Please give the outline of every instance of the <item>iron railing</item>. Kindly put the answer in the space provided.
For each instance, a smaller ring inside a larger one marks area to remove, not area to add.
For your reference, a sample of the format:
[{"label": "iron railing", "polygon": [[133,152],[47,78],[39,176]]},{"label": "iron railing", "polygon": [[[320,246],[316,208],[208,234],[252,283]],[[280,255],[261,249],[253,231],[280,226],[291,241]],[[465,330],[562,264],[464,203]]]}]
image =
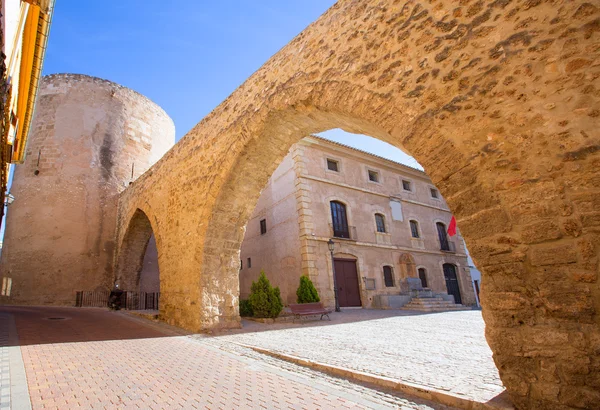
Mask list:
[{"label": "iron railing", "polygon": [[454,242],[446,240],[444,243],[443,241],[440,243],[441,251],[453,253],[456,253],[456,247]]},{"label": "iron railing", "polygon": [[336,229],[333,224],[329,224],[332,235],[335,238],[348,239],[356,241],[358,238],[357,239],[356,227],[352,226],[347,226],[346,228],[348,229],[342,229],[340,228]]},{"label": "iron railing", "polygon": [[[140,292],[124,291],[121,295],[121,308],[128,310],[158,310],[159,306],[160,292]],[[76,294],[76,298],[75,307],[108,307],[109,305],[110,291],[78,291]]]}]

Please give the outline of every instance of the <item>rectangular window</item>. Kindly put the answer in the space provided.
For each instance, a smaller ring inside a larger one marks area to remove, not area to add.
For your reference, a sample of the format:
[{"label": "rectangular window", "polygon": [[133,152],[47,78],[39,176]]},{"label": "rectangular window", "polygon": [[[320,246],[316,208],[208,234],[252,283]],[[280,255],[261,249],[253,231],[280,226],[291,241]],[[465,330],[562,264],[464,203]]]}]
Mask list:
[{"label": "rectangular window", "polygon": [[247,258],[247,268],[251,268],[251,258]]},{"label": "rectangular window", "polygon": [[262,219],[261,221],[260,219],[260,229],[261,235],[265,234],[267,231],[266,223],[266,219]]},{"label": "rectangular window", "polygon": [[393,287],[394,283],[393,274],[391,266],[384,266],[383,270],[384,272],[384,282],[386,287]]},{"label": "rectangular window", "polygon": [[384,233],[386,232],[385,225],[385,220],[382,214],[375,214],[375,217],[377,232]]},{"label": "rectangular window", "polygon": [[421,279],[421,283],[423,288],[427,288],[427,281],[426,272],[424,268],[419,268],[418,270],[419,278]]},{"label": "rectangular window", "polygon": [[328,170],[332,171],[339,172],[338,165],[338,161],[333,160],[331,159],[327,159],[327,166]]},{"label": "rectangular window", "polygon": [[240,270],[244,269],[243,268],[243,262],[244,261],[240,260]]},{"label": "rectangular window", "polygon": [[431,197],[436,199],[439,198],[437,189],[432,188],[430,189],[431,195]]},{"label": "rectangular window", "polygon": [[369,180],[373,182],[379,182],[379,177],[378,172],[370,170],[369,169],[368,174]]},{"label": "rectangular window", "polygon": [[402,185],[404,190],[408,191],[412,191],[411,182],[406,180],[402,180]]}]

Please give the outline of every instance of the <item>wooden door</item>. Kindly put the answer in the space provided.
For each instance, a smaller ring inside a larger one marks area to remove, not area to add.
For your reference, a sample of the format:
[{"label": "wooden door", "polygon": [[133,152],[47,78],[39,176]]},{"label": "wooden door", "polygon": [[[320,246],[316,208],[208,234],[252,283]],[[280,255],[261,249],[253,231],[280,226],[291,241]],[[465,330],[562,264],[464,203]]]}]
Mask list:
[{"label": "wooden door", "polygon": [[338,291],[338,298],[340,307],[358,307],[362,306],[361,302],[358,278],[355,260],[341,259],[334,259],[335,267],[336,280]]},{"label": "wooden door", "polygon": [[443,264],[443,270],[445,279],[448,293],[449,294],[454,296],[455,303],[460,304],[462,303],[461,295],[458,282],[455,265],[451,264]]}]

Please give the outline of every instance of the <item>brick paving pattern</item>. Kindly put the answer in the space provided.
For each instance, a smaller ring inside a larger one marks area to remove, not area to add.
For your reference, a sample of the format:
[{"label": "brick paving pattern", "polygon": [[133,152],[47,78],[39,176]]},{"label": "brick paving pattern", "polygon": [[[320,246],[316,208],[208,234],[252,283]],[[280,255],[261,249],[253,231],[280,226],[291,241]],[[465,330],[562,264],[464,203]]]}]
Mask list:
[{"label": "brick paving pattern", "polygon": [[188,336],[175,336],[162,326],[101,309],[2,307],[0,311],[9,312],[15,316],[33,409],[70,409],[75,408],[98,409],[132,409],[137,408],[166,409],[230,409],[235,408],[296,409],[337,408],[341,409],[390,408],[420,409],[441,408],[422,401],[413,401],[316,372],[262,355],[236,345]]},{"label": "brick paving pattern", "polygon": [[466,311],[416,315],[412,313],[393,311],[359,310],[348,309],[331,315],[332,322],[313,320],[298,324],[266,324],[244,321],[244,329],[218,337],[223,342],[234,342],[258,347],[278,353],[290,355],[317,362],[386,377],[423,386],[484,403],[505,391],[492,358],[492,353],[484,338],[484,324],[480,311]]}]

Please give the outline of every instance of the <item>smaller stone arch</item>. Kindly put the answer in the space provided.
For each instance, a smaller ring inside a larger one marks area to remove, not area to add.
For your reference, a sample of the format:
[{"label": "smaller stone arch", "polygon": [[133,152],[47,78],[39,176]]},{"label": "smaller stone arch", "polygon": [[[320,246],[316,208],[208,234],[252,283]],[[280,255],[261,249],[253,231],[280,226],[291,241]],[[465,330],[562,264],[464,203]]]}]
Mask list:
[{"label": "smaller stone arch", "polygon": [[130,220],[120,245],[115,272],[115,282],[122,289],[126,291],[137,291],[139,288],[140,276],[143,266],[144,257],[150,240],[153,235],[153,229],[150,221],[147,215],[141,210],[137,209]]},{"label": "smaller stone arch", "polygon": [[400,255],[399,261],[400,273],[400,278],[402,279],[410,277],[417,277],[416,269],[416,265],[414,257],[409,253],[404,253]]}]

